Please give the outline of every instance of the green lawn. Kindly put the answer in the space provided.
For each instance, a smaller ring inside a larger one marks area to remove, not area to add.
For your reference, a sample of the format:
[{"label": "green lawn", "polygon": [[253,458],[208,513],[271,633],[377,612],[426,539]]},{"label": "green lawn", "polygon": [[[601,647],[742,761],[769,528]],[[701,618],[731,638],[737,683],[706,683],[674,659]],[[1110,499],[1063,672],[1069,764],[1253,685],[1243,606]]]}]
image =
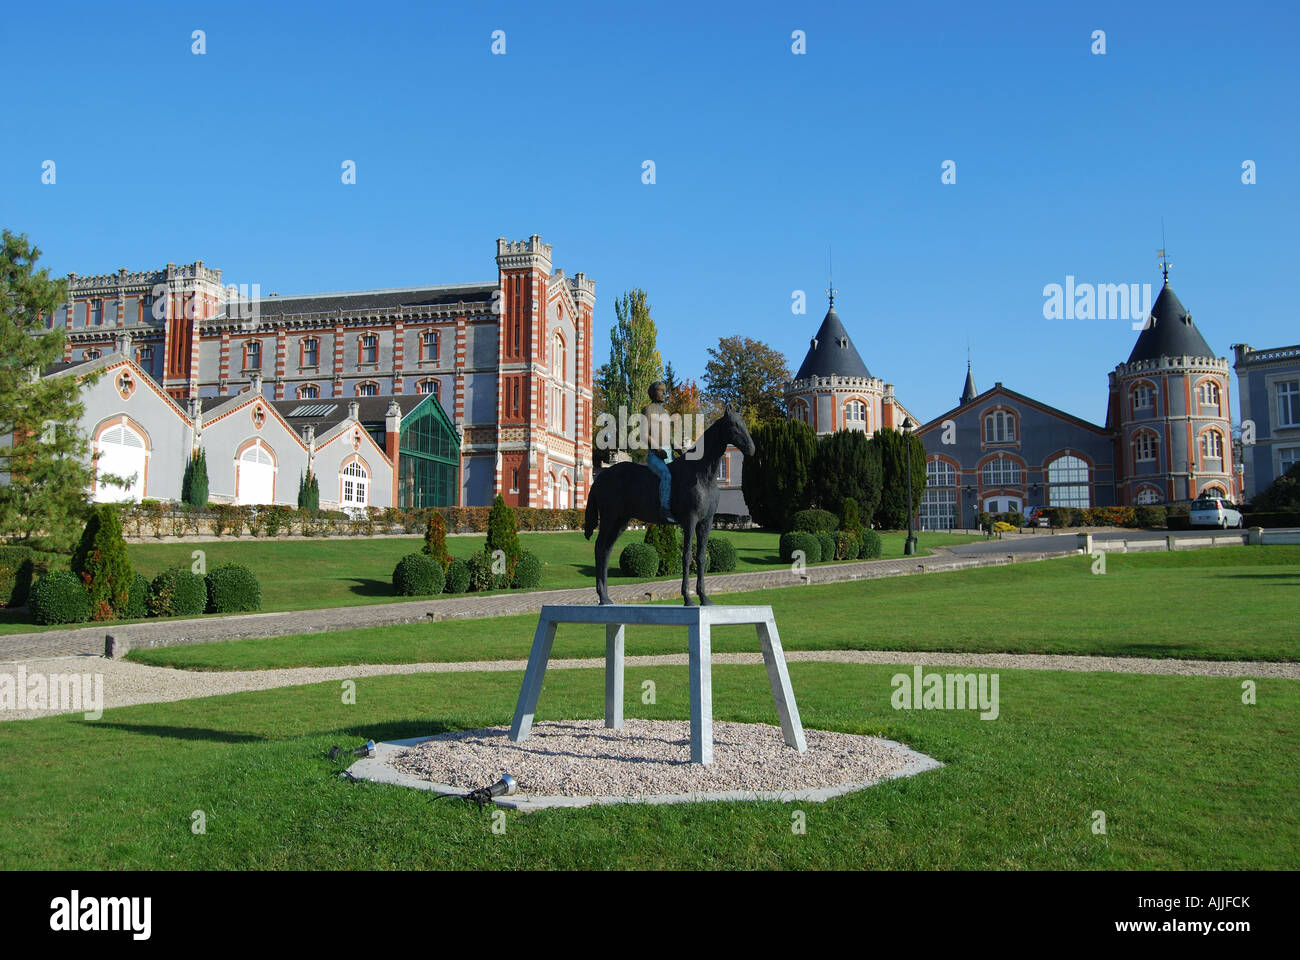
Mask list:
[{"label": "green lawn", "polygon": [[[894,711],[889,704],[893,667],[794,663],[789,670],[806,727],[889,736],[939,759],[947,767],[824,803],[635,805],[507,815],[505,833],[493,834],[489,812],[408,789],[342,781],[325,755],[330,745],[508,723],[521,678],[518,672],[359,679],[355,705],[343,705],[336,683],[109,710],[98,723],[65,716],[0,725],[0,869],[729,869],[1295,869],[1300,866],[1300,684],[1260,680],[1257,706],[1242,705],[1240,680],[1000,670],[1000,717],[986,722],[970,711]],[[776,722],[763,668],[714,666],[714,707],[718,720]],[[627,716],[660,719],[687,718],[686,668],[632,668],[627,679]],[[542,694],[538,718],[598,718],[604,698],[601,670],[553,671]],[[640,703],[642,680],[657,682],[657,705]],[[795,809],[807,814],[806,836],[790,830]],[[206,814],[206,834],[191,833],[191,814]],[[1106,835],[1091,831],[1095,810],[1106,813]]]},{"label": "green lawn", "polygon": [[[130,544],[129,551],[134,569],[151,578],[171,566],[191,567],[193,550],[203,550],[209,567],[226,562],[238,562],[251,568],[262,586],[264,611],[283,611],[394,602],[391,580],[394,567],[403,555],[422,549],[423,537],[379,538],[344,538],[268,541],[249,537],[219,542],[184,544]],[[594,539],[588,542],[580,532],[519,534],[522,547],[537,554],[545,562],[542,589],[594,586]],[[780,564],[777,534],[758,531],[723,531],[718,534],[731,540],[738,550],[737,572],[758,571]],[[447,538],[451,555],[463,558],[485,547],[486,535]],[[0,611],[0,634],[41,630],[26,620],[26,613]],[[636,581],[620,574],[617,563],[621,547],[644,536],[640,531],[629,531],[620,539],[611,558],[610,585]],[[975,541],[977,536],[926,532],[920,537],[923,547]],[[883,558],[902,557],[905,532],[882,533]]]},{"label": "green lawn", "polygon": [[[1300,546],[1214,548],[1172,553],[1116,554],[1107,557],[1107,573],[1094,576],[1089,556],[924,575],[715,595],[720,603],[771,604],[787,650],[871,649],[1114,655],[1208,659],[1300,660],[1296,615],[1300,600]],[[358,664],[526,658],[537,616],[452,621],[132,651],[130,658],[150,664],[215,670]],[[604,628],[564,625],[558,630],[553,657],[604,656]],[[662,628],[628,628],[628,654],[684,652],[685,631]],[[757,650],[752,628],[722,627],[713,630],[713,649],[722,653]]]}]

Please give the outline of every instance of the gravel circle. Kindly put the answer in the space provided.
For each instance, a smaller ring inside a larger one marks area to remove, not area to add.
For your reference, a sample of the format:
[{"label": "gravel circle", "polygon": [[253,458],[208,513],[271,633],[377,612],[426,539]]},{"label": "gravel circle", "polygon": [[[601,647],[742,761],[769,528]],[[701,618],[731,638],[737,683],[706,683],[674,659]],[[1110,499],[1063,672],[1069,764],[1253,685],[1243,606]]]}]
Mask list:
[{"label": "gravel circle", "polygon": [[826,787],[849,783],[870,784],[901,773],[916,761],[916,754],[881,738],[805,729],[808,750],[802,754],[785,745],[779,726],[725,722],[714,722],[714,762],[706,767],[690,762],[690,722],[627,719],[620,730],[606,729],[602,720],[568,720],[535,723],[528,738],[519,744],[509,741],[506,727],[444,733],[393,755],[390,765],[400,773],[467,791],[494,782],[505,772],[515,777],[521,794],[579,797],[634,797],[726,791],[779,791]]}]

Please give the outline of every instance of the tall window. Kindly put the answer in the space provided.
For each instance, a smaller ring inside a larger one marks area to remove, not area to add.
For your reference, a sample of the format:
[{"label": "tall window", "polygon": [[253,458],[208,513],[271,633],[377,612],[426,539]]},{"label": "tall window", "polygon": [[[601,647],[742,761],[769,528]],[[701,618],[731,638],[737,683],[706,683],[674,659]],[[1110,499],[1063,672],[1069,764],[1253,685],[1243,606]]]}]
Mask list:
[{"label": "tall window", "polygon": [[950,463],[932,458],[926,464],[927,486],[922,496],[920,508],[920,524],[922,529],[933,530],[951,529],[957,522],[957,508],[956,471]]},{"label": "tall window", "polygon": [[353,461],[342,469],[340,476],[341,486],[341,493],[340,504],[344,507],[364,507],[367,503],[367,495],[368,475],[364,467],[358,461]]},{"label": "tall window", "polygon": [[1158,445],[1155,435],[1147,430],[1137,434],[1134,438],[1133,443],[1135,454],[1136,462],[1153,461],[1157,459]]},{"label": "tall window", "polygon": [[1300,426],[1300,381],[1284,381],[1276,384],[1277,410],[1277,426],[1282,427]]},{"label": "tall window", "polygon": [[991,461],[984,466],[982,472],[982,482],[984,486],[991,487],[1018,486],[1022,483],[1023,474],[1020,465],[1016,462],[1008,459],[1000,458]]},{"label": "tall window", "polygon": [[260,341],[253,340],[246,343],[244,350],[244,370],[257,370],[261,369],[261,345]]},{"label": "tall window", "polygon": [[866,404],[860,400],[850,400],[845,404],[844,413],[846,428],[865,430],[866,418]]},{"label": "tall window", "polygon": [[985,434],[984,439],[986,443],[1014,442],[1016,438],[1016,428],[1014,415],[1008,411],[996,411],[985,416]]},{"label": "tall window", "polygon": [[567,360],[565,342],[561,334],[557,332],[553,339],[552,364],[552,375],[555,380],[562,382],[566,381]]},{"label": "tall window", "polygon": [[319,354],[319,341],[315,338],[310,338],[302,341],[302,350],[301,365],[305,367],[314,367],[318,366]]},{"label": "tall window", "polygon": [[1201,435],[1201,451],[1204,459],[1223,459],[1223,439],[1222,434],[1215,430],[1210,430]]},{"label": "tall window", "polygon": [[1197,398],[1200,411],[1204,412],[1208,409],[1217,414],[1220,408],[1220,388],[1214,381],[1204,381],[1197,387]]},{"label": "tall window", "polygon": [[794,400],[791,407],[793,418],[806,424],[810,424],[809,413],[809,407],[807,403],[801,400]]},{"label": "tall window", "polygon": [[1279,463],[1279,476],[1286,473],[1290,468],[1300,461],[1300,446],[1278,447]]},{"label": "tall window", "polygon": [[139,347],[137,356],[140,364],[147,367],[152,365],[154,357],[154,348],[150,345]]},{"label": "tall window", "polygon": [[367,381],[357,385],[357,396],[362,397],[377,396],[379,392],[379,384],[373,381]]},{"label": "tall window", "polygon": [[1135,412],[1152,410],[1154,404],[1154,391],[1148,384],[1140,384],[1134,388],[1132,394],[1133,408]]},{"label": "tall window", "polygon": [[361,337],[360,346],[360,353],[359,362],[369,364],[378,363],[378,336],[375,334],[365,334]]},{"label": "tall window", "polygon": [[1048,467],[1048,506],[1087,508],[1091,506],[1089,482],[1089,469],[1087,463],[1078,457],[1068,455],[1055,459]]},{"label": "tall window", "polygon": [[436,360],[439,358],[440,346],[440,336],[438,332],[434,330],[427,330],[422,332],[420,343],[420,360]]},{"label": "tall window", "polygon": [[91,322],[95,325],[103,325],[103,299],[97,299],[92,301],[91,310]]}]

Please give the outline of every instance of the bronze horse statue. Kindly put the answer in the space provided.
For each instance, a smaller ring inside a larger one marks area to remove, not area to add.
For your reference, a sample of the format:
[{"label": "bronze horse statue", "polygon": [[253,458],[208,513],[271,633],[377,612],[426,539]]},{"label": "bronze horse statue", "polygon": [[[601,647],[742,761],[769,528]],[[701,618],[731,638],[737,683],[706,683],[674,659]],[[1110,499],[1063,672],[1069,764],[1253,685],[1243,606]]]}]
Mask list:
[{"label": "bronze horse statue", "polygon": [[[723,416],[707,428],[692,450],[668,464],[671,477],[670,509],[683,531],[682,558],[682,595],[686,606],[695,605],[689,593],[690,553],[693,533],[696,541],[696,589],[701,605],[712,604],[705,591],[704,574],[707,564],[706,548],[719,498],[717,479],[718,465],[729,444],[735,446],[746,456],[753,455],[755,447],[742,416],[726,407]],[[647,465],[624,461],[601,471],[589,492],[585,514],[584,533],[588,540],[599,526],[595,549],[598,597],[601,605],[611,604],[607,589],[609,555],[616,541],[632,520],[657,524],[660,516],[659,482]]]}]

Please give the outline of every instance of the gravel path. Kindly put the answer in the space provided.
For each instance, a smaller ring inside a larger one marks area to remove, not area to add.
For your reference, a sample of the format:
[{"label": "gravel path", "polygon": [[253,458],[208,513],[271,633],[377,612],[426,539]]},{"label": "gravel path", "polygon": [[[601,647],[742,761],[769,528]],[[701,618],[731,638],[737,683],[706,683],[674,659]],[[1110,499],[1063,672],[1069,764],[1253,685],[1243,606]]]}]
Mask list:
[{"label": "gravel path", "polygon": [[881,738],[813,730],[806,730],[807,752],[799,753],[784,744],[779,726],[720,722],[713,723],[714,760],[708,767],[690,762],[690,722],[628,719],[621,730],[606,729],[602,720],[569,720],[537,723],[523,744],[509,741],[507,726],[442,734],[394,755],[389,764],[403,774],[467,791],[494,782],[506,770],[515,777],[520,793],[574,797],[633,797],[726,791],[790,791],[851,783],[867,785],[901,774],[915,762],[917,754]]},{"label": "gravel path", "polygon": [[[0,663],[0,674],[17,678],[20,668],[28,674],[90,674],[103,676],[104,708],[155,702],[166,702],[272,688],[387,675],[431,673],[524,671],[526,660],[511,660],[348,666],[224,672],[183,671],[91,656],[81,656]],[[955,666],[999,669],[1094,671],[1160,675],[1272,678],[1300,680],[1300,662],[1216,661],[1049,655],[936,653],[897,651],[785,651],[788,662],[802,662]],[[686,654],[627,657],[626,667],[686,666]],[[604,658],[552,659],[548,669],[604,669]],[[759,653],[714,653],[714,665],[753,665],[763,663]],[[25,719],[76,710],[26,710],[0,709],[0,721]]]}]

